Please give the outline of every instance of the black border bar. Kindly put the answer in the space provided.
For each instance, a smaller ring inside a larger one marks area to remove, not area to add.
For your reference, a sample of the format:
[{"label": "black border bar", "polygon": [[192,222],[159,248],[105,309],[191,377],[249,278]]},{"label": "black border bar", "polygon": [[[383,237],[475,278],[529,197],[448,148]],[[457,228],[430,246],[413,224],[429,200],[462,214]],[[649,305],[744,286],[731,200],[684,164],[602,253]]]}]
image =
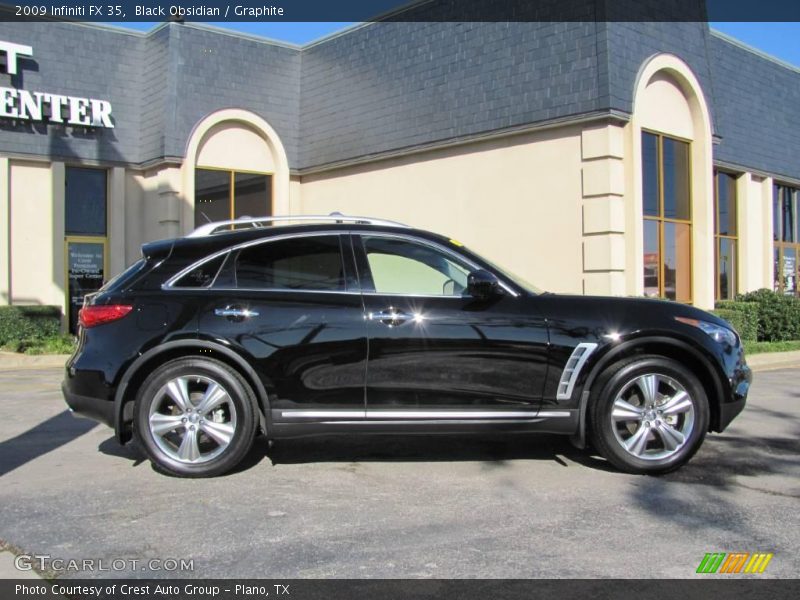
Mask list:
[{"label": "black border bar", "polygon": [[71,20],[90,22],[156,22],[172,20],[206,22],[268,21],[273,22],[357,22],[380,21],[421,22],[547,22],[574,21],[619,22],[696,22],[709,21],[774,22],[800,21],[800,3],[795,0],[18,0],[14,2],[4,0],[0,5],[0,21],[33,21],[42,19]]},{"label": "black border bar", "polygon": [[704,600],[711,598],[770,600],[795,596],[800,580],[761,579],[761,575],[724,577],[712,575],[690,580],[580,580],[505,580],[501,579],[487,580],[367,580],[335,579],[331,580],[261,579],[254,580],[118,579],[0,580],[0,598],[7,600],[53,600],[66,598],[70,600],[265,600],[419,600],[509,600],[613,598]]}]

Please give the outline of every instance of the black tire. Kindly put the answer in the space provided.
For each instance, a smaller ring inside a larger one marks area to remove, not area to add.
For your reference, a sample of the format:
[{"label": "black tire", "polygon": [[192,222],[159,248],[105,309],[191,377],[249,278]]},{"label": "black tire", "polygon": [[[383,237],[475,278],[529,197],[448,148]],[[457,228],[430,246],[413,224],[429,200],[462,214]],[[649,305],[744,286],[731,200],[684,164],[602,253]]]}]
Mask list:
[{"label": "black tire", "polygon": [[[256,400],[251,387],[239,373],[224,363],[210,358],[183,358],[170,361],[155,370],[146,380],[137,394],[134,410],[134,434],[152,463],[159,471],[176,476],[190,478],[212,477],[226,473],[240,463],[252,446],[257,427]],[[223,390],[219,397],[226,399],[213,410],[202,414],[197,410],[203,397],[212,387],[212,383]],[[154,412],[161,413],[155,417],[184,422],[158,436],[151,426],[151,419]],[[192,405],[184,411],[171,399],[175,396],[169,392],[177,382],[181,382]],[[180,453],[184,446],[181,442],[191,428],[196,442],[185,447],[194,446],[195,452]]]},{"label": "black tire", "polygon": [[[589,409],[589,426],[591,439],[600,454],[621,471],[638,474],[663,474],[677,469],[690,460],[703,442],[709,424],[709,404],[704,388],[696,376],[679,362],[662,356],[646,355],[620,361],[607,369],[593,386]],[[673,402],[666,415],[657,410],[667,406],[671,398]],[[652,406],[645,400],[648,396],[657,399]],[[635,413],[628,409],[625,402],[636,409]],[[656,388],[656,394],[648,391]],[[674,412],[679,408],[685,412]]]}]

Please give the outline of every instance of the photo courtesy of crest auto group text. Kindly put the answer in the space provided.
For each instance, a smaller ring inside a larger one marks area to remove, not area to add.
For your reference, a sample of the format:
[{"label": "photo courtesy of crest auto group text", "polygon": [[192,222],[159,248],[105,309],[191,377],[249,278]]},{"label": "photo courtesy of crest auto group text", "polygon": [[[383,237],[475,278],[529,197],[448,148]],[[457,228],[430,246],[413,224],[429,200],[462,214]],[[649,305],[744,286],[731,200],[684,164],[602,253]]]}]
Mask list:
[{"label": "photo courtesy of crest auto group text", "polygon": [[0,599],[344,599],[620,597],[634,589],[639,598],[793,598],[800,566],[800,394],[800,22],[800,7],[783,0],[543,0],[141,1],[36,3],[0,4],[0,412]]}]

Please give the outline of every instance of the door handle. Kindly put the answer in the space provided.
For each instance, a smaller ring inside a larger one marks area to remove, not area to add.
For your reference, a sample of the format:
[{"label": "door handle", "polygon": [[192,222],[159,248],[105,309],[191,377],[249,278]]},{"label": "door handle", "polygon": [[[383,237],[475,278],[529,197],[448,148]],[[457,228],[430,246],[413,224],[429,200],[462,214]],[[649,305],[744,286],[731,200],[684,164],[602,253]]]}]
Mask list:
[{"label": "door handle", "polygon": [[398,326],[413,318],[413,315],[390,307],[390,308],[377,312],[369,313],[369,319],[371,320],[378,321],[390,327]]},{"label": "door handle", "polygon": [[241,320],[253,317],[259,316],[258,312],[249,309],[233,306],[227,306],[223,308],[218,308],[214,310],[215,316],[224,317],[233,320]]}]

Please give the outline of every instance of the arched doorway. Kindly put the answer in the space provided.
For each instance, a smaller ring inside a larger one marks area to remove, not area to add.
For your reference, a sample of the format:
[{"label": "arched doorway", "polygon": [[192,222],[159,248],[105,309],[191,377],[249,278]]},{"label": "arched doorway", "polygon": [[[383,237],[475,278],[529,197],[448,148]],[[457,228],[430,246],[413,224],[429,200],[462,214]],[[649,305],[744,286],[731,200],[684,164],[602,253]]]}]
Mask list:
[{"label": "arched doorway", "polygon": [[643,66],[636,85],[631,129],[634,164],[634,188],[628,212],[629,230],[636,233],[629,240],[629,271],[634,279],[631,286],[640,295],[665,298],[709,308],[713,306],[714,297],[713,200],[713,173],[711,119],[703,92],[696,77],[686,63],[673,55],[661,54],[651,58]]},{"label": "arched doorway", "polygon": [[198,123],[190,137],[182,174],[187,202],[184,208],[185,233],[207,222],[286,213],[288,208],[289,168],[284,148],[277,134],[268,123],[253,113],[237,109],[227,109],[213,113]]}]

